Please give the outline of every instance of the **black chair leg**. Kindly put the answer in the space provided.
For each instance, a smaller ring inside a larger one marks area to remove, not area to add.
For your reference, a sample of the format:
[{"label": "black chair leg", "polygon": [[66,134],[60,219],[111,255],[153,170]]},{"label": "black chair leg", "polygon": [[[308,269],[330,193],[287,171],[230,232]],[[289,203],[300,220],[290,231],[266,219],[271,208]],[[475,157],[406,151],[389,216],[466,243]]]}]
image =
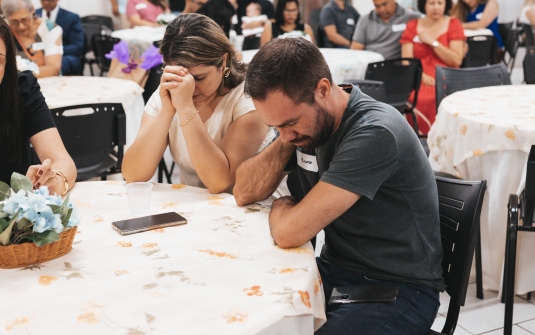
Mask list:
[{"label": "black chair leg", "polygon": [[158,169],[158,183],[163,183],[163,179],[164,169],[166,169],[165,162],[163,158],[162,158],[159,164]]},{"label": "black chair leg", "polygon": [[527,299],[528,301],[531,300],[531,292],[528,292],[527,295]]},{"label": "black chair leg", "polygon": [[516,260],[517,238],[518,216],[518,196],[512,194],[509,199],[509,204],[507,228],[507,237],[508,247],[506,251],[507,259],[507,265],[504,269],[504,278],[506,282],[505,289],[503,293],[505,297],[504,335],[512,335],[512,334],[514,299],[514,289]]},{"label": "black chair leg", "polygon": [[476,247],[476,256],[475,260],[476,274],[476,297],[480,299],[484,299],[483,289],[482,276],[483,278],[482,271],[482,265],[481,244],[481,234],[479,234]]}]

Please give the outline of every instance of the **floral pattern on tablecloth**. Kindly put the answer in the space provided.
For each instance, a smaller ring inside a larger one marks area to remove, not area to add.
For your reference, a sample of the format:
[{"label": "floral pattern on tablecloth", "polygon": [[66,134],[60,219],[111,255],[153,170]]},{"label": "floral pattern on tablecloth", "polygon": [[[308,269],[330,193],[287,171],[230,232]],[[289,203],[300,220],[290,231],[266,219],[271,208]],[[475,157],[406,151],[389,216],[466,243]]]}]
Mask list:
[{"label": "floral pattern on tablecloth", "polygon": [[9,301],[0,316],[0,333],[15,334],[254,334],[291,316],[314,316],[315,330],[325,322],[323,291],[311,244],[287,250],[278,248],[271,238],[267,221],[270,207],[258,205],[238,207],[232,196],[227,194],[211,195],[204,189],[173,185],[155,184],[152,193],[151,214],[169,211],[179,212],[188,219],[188,224],[123,236],[111,229],[111,222],[130,218],[124,182],[82,182],[75,185],[70,197],[79,206],[81,221],[71,253],[54,260],[18,269],[0,270],[3,278],[0,293],[4,301]]},{"label": "floral pattern on tablecloth", "polygon": [[439,108],[436,120],[429,133],[428,140],[430,151],[430,159],[437,163],[441,171],[463,177],[455,168],[468,158],[481,155],[491,151],[518,150],[528,153],[531,145],[535,143],[535,85],[508,85],[473,89],[457,92],[443,99]]}]

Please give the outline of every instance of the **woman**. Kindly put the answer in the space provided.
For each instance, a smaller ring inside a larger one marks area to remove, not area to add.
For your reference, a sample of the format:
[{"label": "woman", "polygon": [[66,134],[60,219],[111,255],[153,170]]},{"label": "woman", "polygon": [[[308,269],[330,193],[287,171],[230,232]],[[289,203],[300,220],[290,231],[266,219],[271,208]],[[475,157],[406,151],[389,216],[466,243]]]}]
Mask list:
[{"label": "woman", "polygon": [[503,48],[503,42],[498,31],[498,19],[499,5],[496,0],[459,0],[452,12],[454,17],[458,18],[463,23],[462,25],[464,29],[488,29],[492,31],[498,43],[500,48]]},{"label": "woman", "polygon": [[314,44],[314,35],[311,27],[307,24],[300,23],[299,3],[298,0],[279,0],[277,6],[275,16],[275,23],[267,22],[261,37],[261,46],[262,46],[271,40],[287,33],[295,32],[308,35],[310,39]]},{"label": "woman", "polygon": [[[29,71],[18,73],[16,65],[16,53],[15,44],[9,28],[6,22],[0,18],[0,182],[9,183],[13,172],[24,174],[32,181],[34,188],[38,188],[43,185],[48,186],[50,192],[63,195],[73,186],[77,176],[76,169],[73,161],[65,149],[46,103],[36,79]],[[30,166],[31,155],[30,142],[42,164]]]},{"label": "woman", "polygon": [[455,18],[451,18],[445,15],[450,9],[452,5],[452,0],[418,0],[418,11],[425,13],[425,17],[409,21],[400,41],[402,45],[402,58],[416,58],[421,60],[423,69],[422,79],[416,107],[418,118],[418,127],[422,134],[426,135],[435,119],[436,111],[435,88],[435,67],[440,66],[457,68],[461,65],[463,57],[463,48],[465,37],[461,23]]},{"label": "woman", "polygon": [[254,155],[272,140],[274,132],[265,125],[257,113],[251,99],[243,94],[243,84],[245,73],[245,66],[236,60],[233,47],[220,27],[208,17],[198,14],[182,14],[169,24],[160,47],[165,66],[161,81],[160,87],[147,102],[140,129],[134,142],[125,154],[122,167],[123,176],[128,182],[149,180],[155,172],[168,144],[174,160],[178,166],[181,182],[187,185],[205,187],[212,193],[220,193],[231,189],[235,181],[235,171],[242,162]]},{"label": "woman", "polygon": [[131,26],[133,27],[138,26],[150,26],[155,27],[160,25],[156,21],[158,15],[165,13],[170,13],[169,5],[167,0],[128,0],[126,10],[126,14]]},{"label": "woman", "polygon": [[35,63],[38,67],[40,73],[35,73],[36,77],[41,78],[53,76],[57,76],[60,72],[63,52],[62,39],[62,30],[60,26],[56,25],[50,21],[34,16],[34,9],[31,0],[2,0],[2,9],[12,31],[16,44],[17,54]]},{"label": "woman", "polygon": [[525,24],[532,25],[530,26],[535,27],[535,0],[525,0],[519,19],[519,22]]}]

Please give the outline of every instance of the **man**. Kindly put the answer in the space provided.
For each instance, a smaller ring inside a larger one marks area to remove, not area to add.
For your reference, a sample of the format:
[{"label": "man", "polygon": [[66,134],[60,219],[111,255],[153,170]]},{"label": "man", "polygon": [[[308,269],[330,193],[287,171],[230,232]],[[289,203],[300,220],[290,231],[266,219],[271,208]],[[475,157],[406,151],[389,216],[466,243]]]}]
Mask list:
[{"label": "man", "polygon": [[324,47],[329,48],[349,48],[355,27],[360,15],[348,0],[332,0],[322,8],[320,14],[320,28],[323,29],[325,35],[324,42]]},{"label": "man", "polygon": [[325,244],[317,261],[327,302],[334,287],[394,282],[398,287],[397,300],[391,303],[371,303],[327,305],[327,322],[315,334],[425,334],[431,327],[439,306],[439,292],[444,290],[441,265],[442,254],[438,210],[438,196],[434,175],[417,136],[398,111],[365,95],[356,87],[349,85],[337,86],[333,84],[328,66],[318,49],[312,43],[300,38],[272,40],[261,48],[250,63],[246,74],[245,93],[251,96],[258,112],[266,124],[277,128],[281,134],[273,143],[256,156],[244,162],[237,170],[234,191],[236,202],[243,205],[264,199],[271,195],[288,170],[296,169],[305,195],[299,202],[288,196],[273,201],[269,222],[274,241],[282,248],[298,247],[307,242],[323,229],[325,233]]},{"label": "man", "polygon": [[353,37],[353,41],[351,45],[351,49],[360,50],[364,49],[382,54],[386,60],[393,59],[401,57],[401,47],[399,41],[408,21],[419,18],[419,14],[408,10],[397,4],[395,0],[372,0],[376,9],[367,15],[362,17],[357,24]]},{"label": "man", "polygon": [[62,39],[64,52],[62,58],[61,73],[65,75],[82,74],[82,56],[84,48],[84,33],[80,17],[76,14],[61,8],[57,6],[58,0],[41,0],[42,8],[36,10],[36,15],[41,16],[45,19],[55,23],[61,27],[63,31]]}]

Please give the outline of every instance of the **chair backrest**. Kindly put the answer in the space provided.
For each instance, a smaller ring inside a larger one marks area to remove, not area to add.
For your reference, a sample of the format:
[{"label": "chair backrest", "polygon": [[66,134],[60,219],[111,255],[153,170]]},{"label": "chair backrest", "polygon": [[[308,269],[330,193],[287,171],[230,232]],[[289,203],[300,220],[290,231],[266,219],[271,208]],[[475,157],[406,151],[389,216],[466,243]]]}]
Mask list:
[{"label": "chair backrest", "polygon": [[387,98],[385,86],[382,81],[364,80],[348,80],[347,82],[358,86],[361,91],[365,94],[378,101],[386,102]]},{"label": "chair backrest", "polygon": [[526,227],[533,227],[535,206],[535,145],[532,145],[528,158],[527,166],[526,179],[526,183],[522,200],[522,206],[521,204],[522,211],[523,225]]},{"label": "chair backrest", "polygon": [[528,84],[535,84],[535,47],[533,46],[531,47],[527,47],[526,49],[526,53],[525,57],[523,61],[524,79],[527,85]]},{"label": "chair backrest", "polygon": [[420,86],[422,71],[422,66],[419,59],[409,58],[398,58],[400,59],[395,59],[378,62],[368,64],[365,76],[366,80],[382,81],[384,83],[387,96],[387,103],[403,103],[407,101],[412,91],[418,91]]},{"label": "chair backrest", "polygon": [[257,37],[256,35],[252,35],[244,38],[243,43],[242,50],[244,51],[248,50],[259,49],[260,47],[260,37]]},{"label": "chair backrest", "polygon": [[467,38],[468,51],[465,57],[461,66],[463,68],[484,66],[490,64],[496,63],[496,56],[498,45],[495,36],[473,36]]},{"label": "chair backrest", "polygon": [[81,17],[81,20],[82,24],[87,23],[88,23],[106,26],[108,28],[112,31],[113,31],[113,22],[112,18],[108,16],[90,15],[88,16]]},{"label": "chair backrest", "polygon": [[112,61],[104,56],[109,53],[113,50],[114,45],[120,42],[120,39],[115,38],[110,36],[100,35],[93,36],[94,45],[95,49],[94,48],[95,57],[99,65],[103,71],[108,71]]},{"label": "chair backrest", "polygon": [[145,103],[145,105],[152,95],[158,88],[160,84],[162,73],[163,75],[163,70],[161,64],[150,69],[148,76],[147,81],[144,88],[143,97]]},{"label": "chair backrest", "polygon": [[437,110],[443,98],[455,92],[475,88],[491,86],[511,85],[510,77],[506,67],[503,63],[493,65],[474,68],[458,69],[436,66],[436,80],[435,84],[436,94],[436,102]]},{"label": "chair backrest", "polygon": [[124,111],[121,103],[102,103],[100,104],[88,104],[64,107],[53,109],[51,111],[59,133],[62,140],[69,154],[73,159],[78,170],[88,169],[108,159],[116,146],[118,147],[117,158],[119,167],[122,162],[123,152],[123,148],[126,143],[126,120]]},{"label": "chair backrest", "polygon": [[436,176],[439,201],[439,211],[443,251],[444,255],[442,261],[443,277],[447,286],[446,290],[450,297],[450,301],[446,323],[441,334],[453,334],[457,321],[460,308],[465,302],[473,257],[479,233],[480,215],[487,181],[471,181],[452,179]]}]

